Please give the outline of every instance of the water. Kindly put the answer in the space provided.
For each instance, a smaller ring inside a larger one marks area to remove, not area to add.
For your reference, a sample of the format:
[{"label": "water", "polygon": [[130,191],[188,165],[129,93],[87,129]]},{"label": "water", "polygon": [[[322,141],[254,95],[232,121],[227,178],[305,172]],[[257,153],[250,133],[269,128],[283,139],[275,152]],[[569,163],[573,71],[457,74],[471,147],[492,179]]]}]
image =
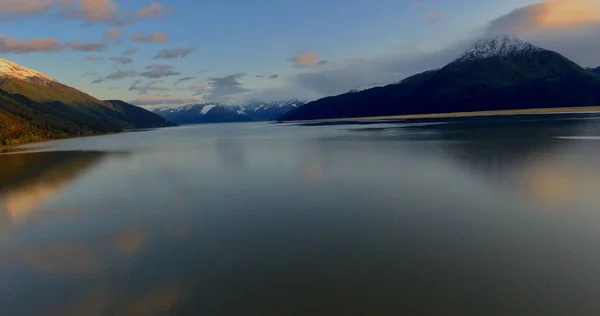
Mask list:
[{"label": "water", "polygon": [[469,120],[430,124],[383,123],[364,125],[227,124],[191,126],[33,144],[23,151],[0,156],[0,315],[600,315],[600,121],[594,116],[572,116]]}]

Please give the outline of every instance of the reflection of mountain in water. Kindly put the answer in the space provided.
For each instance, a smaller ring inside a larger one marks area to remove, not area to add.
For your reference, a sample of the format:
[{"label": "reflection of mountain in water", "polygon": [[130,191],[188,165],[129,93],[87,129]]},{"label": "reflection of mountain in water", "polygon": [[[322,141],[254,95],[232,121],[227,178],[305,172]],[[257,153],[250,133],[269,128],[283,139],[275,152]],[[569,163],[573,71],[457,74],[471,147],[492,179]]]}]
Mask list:
[{"label": "reflection of mountain in water", "polygon": [[509,121],[498,119],[467,121],[450,124],[414,127],[418,131],[428,131],[438,139],[447,140],[443,146],[445,154],[473,173],[495,184],[504,184],[518,191],[528,198],[546,205],[556,205],[578,201],[582,204],[598,205],[600,193],[597,189],[600,177],[597,164],[592,157],[597,157],[598,153],[593,146],[578,146],[575,139],[560,139],[565,136],[591,136],[600,135],[600,124],[593,120],[563,117],[558,119],[516,120]]},{"label": "reflection of mountain in water", "polygon": [[103,152],[41,152],[0,156],[0,199],[0,211],[3,210],[11,223],[19,222],[31,215],[43,203],[55,196],[78,176],[102,160],[108,154]]}]

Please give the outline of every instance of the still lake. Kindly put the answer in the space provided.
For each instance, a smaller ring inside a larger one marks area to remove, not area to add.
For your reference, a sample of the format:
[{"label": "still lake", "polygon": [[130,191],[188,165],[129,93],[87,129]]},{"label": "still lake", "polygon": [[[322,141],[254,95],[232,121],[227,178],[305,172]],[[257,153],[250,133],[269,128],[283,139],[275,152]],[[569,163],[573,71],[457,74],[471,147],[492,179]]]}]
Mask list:
[{"label": "still lake", "polygon": [[372,124],[275,124],[263,123],[198,125],[32,144],[23,151],[0,155],[0,315],[483,315],[600,315],[600,116],[574,115],[492,118],[413,123],[391,122]]}]

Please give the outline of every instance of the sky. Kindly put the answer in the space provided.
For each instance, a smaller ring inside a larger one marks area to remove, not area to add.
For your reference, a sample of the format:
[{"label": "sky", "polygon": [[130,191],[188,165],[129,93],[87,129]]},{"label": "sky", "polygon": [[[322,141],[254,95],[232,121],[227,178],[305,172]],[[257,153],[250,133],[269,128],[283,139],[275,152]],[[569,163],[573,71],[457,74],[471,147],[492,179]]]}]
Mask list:
[{"label": "sky", "polygon": [[335,0],[123,0],[0,0],[0,57],[43,72],[62,82],[102,99],[119,99],[149,108],[204,102],[240,103],[255,100],[276,100],[294,98],[311,100],[359,88],[393,83],[419,72],[440,67],[454,59],[477,39],[507,33],[521,36],[539,46],[557,51],[585,66],[600,67],[600,0]]}]

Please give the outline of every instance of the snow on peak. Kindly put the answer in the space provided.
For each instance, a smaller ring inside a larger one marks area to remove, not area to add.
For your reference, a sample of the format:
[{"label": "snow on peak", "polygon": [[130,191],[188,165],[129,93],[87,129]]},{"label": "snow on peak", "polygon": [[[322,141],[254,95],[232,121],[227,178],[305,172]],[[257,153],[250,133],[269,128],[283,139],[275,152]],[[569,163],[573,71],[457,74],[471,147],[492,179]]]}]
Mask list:
[{"label": "snow on peak", "polygon": [[40,72],[21,66],[17,64],[4,59],[0,59],[0,77],[10,77],[22,80],[29,80],[33,78],[37,78],[46,81],[56,81],[55,79]]},{"label": "snow on peak", "polygon": [[207,105],[206,105],[202,108],[201,113],[203,115],[205,115],[218,105],[214,104],[209,104]]},{"label": "snow on peak", "polygon": [[531,52],[542,51],[542,49],[533,45],[518,37],[511,35],[501,35],[477,41],[473,46],[462,54],[456,61],[463,61],[481,59],[493,57],[504,57],[523,54]]}]

